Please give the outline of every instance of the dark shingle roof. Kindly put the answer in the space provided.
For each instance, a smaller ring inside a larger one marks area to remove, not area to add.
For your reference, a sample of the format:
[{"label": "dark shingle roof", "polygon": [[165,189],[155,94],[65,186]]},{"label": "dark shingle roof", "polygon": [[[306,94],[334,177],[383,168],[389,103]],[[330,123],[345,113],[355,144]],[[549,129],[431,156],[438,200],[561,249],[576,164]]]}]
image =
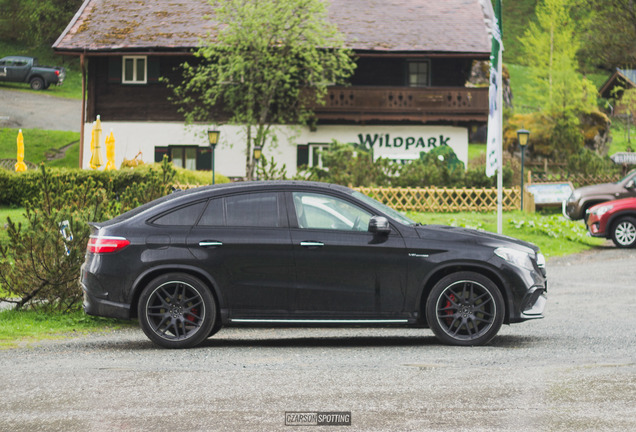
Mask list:
[{"label": "dark shingle roof", "polygon": [[[345,34],[347,45],[352,49],[364,51],[404,51],[490,53],[490,44],[485,17],[491,0],[329,0],[329,18]],[[169,49],[189,49],[197,46],[200,39],[210,32],[215,33],[216,23],[203,17],[213,15],[213,10],[206,0],[86,0],[74,18],[53,46],[58,51],[93,51]]]}]

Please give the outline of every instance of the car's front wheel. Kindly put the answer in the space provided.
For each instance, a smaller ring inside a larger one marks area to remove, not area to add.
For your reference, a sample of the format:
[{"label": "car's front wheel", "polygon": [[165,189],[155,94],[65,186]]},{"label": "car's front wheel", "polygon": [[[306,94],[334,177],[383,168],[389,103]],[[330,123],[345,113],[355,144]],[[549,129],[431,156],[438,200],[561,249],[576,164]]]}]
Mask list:
[{"label": "car's front wheel", "polygon": [[612,239],[615,245],[621,248],[631,248],[636,246],[636,218],[626,216],[621,218],[613,225],[612,232]]},{"label": "car's front wheel", "polygon": [[426,313],[428,324],[439,340],[445,343],[453,345],[482,345],[487,343],[495,337],[502,325],[504,318],[504,303],[503,298],[498,288],[489,278],[474,272],[465,271],[451,274],[444,277],[434,286],[428,297],[426,305]]},{"label": "car's front wheel", "polygon": [[207,338],[212,333],[216,320],[216,303],[213,296],[207,287],[198,279],[187,274],[177,273],[171,273],[160,276],[149,283],[142,291],[138,305],[138,315],[141,327],[145,334],[156,344],[166,348],[189,348],[197,345]]}]

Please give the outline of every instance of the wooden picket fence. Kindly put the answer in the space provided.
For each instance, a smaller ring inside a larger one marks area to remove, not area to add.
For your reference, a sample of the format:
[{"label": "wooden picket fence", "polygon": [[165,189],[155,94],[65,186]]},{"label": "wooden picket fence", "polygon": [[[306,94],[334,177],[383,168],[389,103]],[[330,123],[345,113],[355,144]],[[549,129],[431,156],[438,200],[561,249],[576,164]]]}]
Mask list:
[{"label": "wooden picket fence", "polygon": [[[358,187],[354,189],[371,197],[399,211],[438,212],[447,212],[470,211],[480,212],[497,211],[497,188],[438,188],[434,187],[422,188],[398,188],[376,187]],[[520,208],[521,195],[518,187],[514,188],[504,188],[502,192],[502,210],[516,210]]]},{"label": "wooden picket fence", "polygon": [[619,180],[624,176],[619,173],[616,173],[600,175],[572,174],[558,173],[548,173],[550,174],[532,172],[531,179],[531,183],[555,182],[571,182],[574,188],[603,183],[615,182]]},{"label": "wooden picket fence", "polygon": [[[419,188],[364,187],[354,187],[354,189],[371,197],[399,211],[434,212],[448,212],[471,211],[480,212],[497,211],[497,188],[439,188],[435,187]],[[502,192],[502,210],[518,210],[520,206],[520,187],[514,188],[504,188]],[[183,190],[198,187],[198,185],[179,184],[174,186]]]}]

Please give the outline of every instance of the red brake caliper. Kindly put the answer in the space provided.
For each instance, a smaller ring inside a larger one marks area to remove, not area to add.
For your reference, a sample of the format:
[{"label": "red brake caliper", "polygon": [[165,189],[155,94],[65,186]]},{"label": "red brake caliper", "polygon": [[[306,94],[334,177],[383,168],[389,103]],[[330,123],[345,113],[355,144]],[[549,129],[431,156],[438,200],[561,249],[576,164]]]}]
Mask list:
[{"label": "red brake caliper", "polygon": [[[185,320],[196,325],[197,324],[196,317],[193,315],[187,314],[189,315],[185,315]],[[194,314],[198,314],[198,309],[194,308],[190,311]]]},{"label": "red brake caliper", "polygon": [[453,313],[452,312],[449,308],[453,306],[453,302],[456,302],[456,297],[454,294],[450,294],[449,298],[451,300],[447,300],[445,306],[445,315],[449,316],[445,320],[448,326],[450,326],[452,322],[452,317]]}]

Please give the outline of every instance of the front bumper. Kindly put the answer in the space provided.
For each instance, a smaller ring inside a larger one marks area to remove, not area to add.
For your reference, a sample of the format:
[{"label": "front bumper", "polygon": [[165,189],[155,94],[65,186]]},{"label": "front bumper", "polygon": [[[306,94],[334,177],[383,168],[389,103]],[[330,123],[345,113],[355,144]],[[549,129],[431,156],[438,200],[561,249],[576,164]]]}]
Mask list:
[{"label": "front bumper", "polygon": [[543,313],[547,300],[546,288],[542,287],[535,287],[527,292],[522,303],[521,320],[538,319],[543,318]]}]

